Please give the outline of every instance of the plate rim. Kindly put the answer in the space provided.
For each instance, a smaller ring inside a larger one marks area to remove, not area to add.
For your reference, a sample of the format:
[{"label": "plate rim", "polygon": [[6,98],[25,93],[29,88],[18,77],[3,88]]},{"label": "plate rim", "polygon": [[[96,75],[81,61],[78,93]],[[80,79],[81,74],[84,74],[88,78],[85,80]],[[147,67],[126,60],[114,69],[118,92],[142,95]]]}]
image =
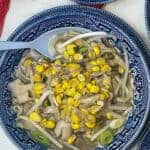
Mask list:
[{"label": "plate rim", "polygon": [[95,2],[97,1],[93,2],[90,0],[85,1],[79,0],[71,0],[74,2],[84,5],[84,4],[86,5],[90,5],[94,4],[92,5],[105,4],[110,3],[114,1],[116,0],[101,0],[101,2],[99,1]]},{"label": "plate rim", "polygon": [[[128,28],[128,30],[130,30],[140,42],[141,46],[145,49],[144,53],[143,51],[139,51],[140,56],[142,56],[141,58],[145,67],[145,71],[149,82],[148,83],[149,87],[148,85],[149,90],[148,88],[149,92],[150,90],[150,64],[148,64],[148,60],[146,59],[147,58],[143,59],[145,54],[146,55],[150,56],[150,51],[148,51],[148,47],[147,46],[144,42],[139,34],[127,23],[123,20],[117,16],[105,10],[101,10],[96,8],[82,6],[74,5],[66,5],[62,6],[58,6],[53,8],[47,9],[36,14],[31,17],[30,17],[24,22],[15,29],[11,34],[8,39],[9,40],[11,40],[15,35],[16,39],[19,34],[20,30],[22,30],[24,26],[26,26],[36,19],[40,16],[44,15],[45,14],[50,11],[54,11],[58,9],[69,9],[71,7],[80,9],[83,8],[86,10],[90,9],[92,11],[99,11],[99,12],[114,18],[114,19]],[[145,115],[140,126],[139,127],[140,129],[133,135],[132,139],[129,140],[126,145],[123,149],[127,148],[137,139],[143,128],[148,116],[150,112],[150,108],[149,108],[145,110]],[[10,137],[11,141],[14,141],[13,143],[16,143],[13,139],[9,134],[7,130],[5,130],[5,133]],[[150,95],[148,98],[148,104],[150,107]],[[4,52],[3,57],[4,59],[6,54],[7,56],[7,52]],[[128,33],[123,31],[125,34],[126,35],[130,34]],[[1,127],[5,128],[4,126]],[[28,28],[30,27],[29,25]],[[133,44],[135,45],[134,42]],[[149,77],[148,75],[149,72]],[[147,52],[146,50],[147,48]],[[1,67],[1,63],[0,65]],[[1,120],[1,116],[0,118]],[[27,31],[27,28],[26,29]]]}]

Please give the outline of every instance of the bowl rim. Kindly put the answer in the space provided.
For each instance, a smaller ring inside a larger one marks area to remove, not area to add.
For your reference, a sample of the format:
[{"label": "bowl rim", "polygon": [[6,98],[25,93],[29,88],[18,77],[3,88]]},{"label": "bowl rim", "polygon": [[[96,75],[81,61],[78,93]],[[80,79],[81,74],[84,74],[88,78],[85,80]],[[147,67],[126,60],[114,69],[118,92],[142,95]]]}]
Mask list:
[{"label": "bowl rim", "polygon": [[[115,23],[117,21],[121,25],[122,25],[127,28],[130,32],[125,32],[123,31],[125,33],[129,36],[129,35],[131,31],[133,35],[134,34],[136,39],[140,42],[141,46],[146,50],[144,51],[139,51],[140,58],[142,59],[143,64],[145,67],[145,71],[147,76],[148,82],[148,90],[150,94],[150,64],[146,58],[144,60],[144,56],[146,56],[150,58],[150,51],[148,51],[148,47],[147,46],[144,42],[139,34],[127,23],[117,16],[105,10],[103,10],[86,6],[72,5],[65,5],[63,6],[59,6],[49,9],[42,11],[36,14],[31,17],[30,17],[23,23],[16,28],[9,37],[8,40],[12,40],[15,36],[16,39],[19,35],[19,33],[23,32],[24,27],[27,26],[25,29],[27,30],[31,26],[33,26],[34,22],[32,25],[31,22],[33,21],[38,18],[38,19],[49,12],[53,11],[60,9],[66,9],[73,8],[84,9],[88,11],[90,8],[90,11],[96,11],[103,14],[107,15],[112,18],[115,19]],[[129,147],[138,137],[138,136],[141,132],[147,119],[150,114],[150,95],[148,98],[148,107],[145,112],[145,115],[143,119],[141,124],[140,124],[139,128],[135,134],[133,136],[127,143],[123,149],[125,149]],[[5,131],[5,132],[13,143],[16,143],[10,135],[8,131],[6,129],[2,122],[2,127]],[[0,58],[0,62],[2,62],[4,61],[4,59],[8,52],[4,52],[1,59]],[[133,45],[135,45],[134,42]],[[1,67],[1,63],[0,64]],[[1,120],[1,116],[0,118]]]},{"label": "bowl rim", "polygon": [[88,1],[82,0],[71,0],[77,3],[85,5],[83,4],[88,5],[94,4],[92,5],[105,4],[110,3],[116,0],[93,0],[95,1],[91,0],[86,0]]}]

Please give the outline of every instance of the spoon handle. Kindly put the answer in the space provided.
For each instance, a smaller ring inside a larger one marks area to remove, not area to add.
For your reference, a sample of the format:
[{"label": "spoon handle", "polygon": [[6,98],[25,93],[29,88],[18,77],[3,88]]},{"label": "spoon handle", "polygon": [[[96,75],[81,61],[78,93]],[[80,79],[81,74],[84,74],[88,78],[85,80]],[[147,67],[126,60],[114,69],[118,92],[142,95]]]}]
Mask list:
[{"label": "spoon handle", "polygon": [[16,42],[4,41],[0,41],[0,51],[8,50],[21,49],[30,48],[31,44],[30,46],[30,42]]}]

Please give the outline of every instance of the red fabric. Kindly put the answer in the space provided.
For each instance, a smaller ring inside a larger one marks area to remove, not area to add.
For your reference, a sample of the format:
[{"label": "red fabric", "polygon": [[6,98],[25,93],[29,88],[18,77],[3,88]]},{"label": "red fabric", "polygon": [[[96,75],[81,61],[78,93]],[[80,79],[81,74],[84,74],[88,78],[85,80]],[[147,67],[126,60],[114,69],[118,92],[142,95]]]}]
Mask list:
[{"label": "red fabric", "polygon": [[105,5],[103,4],[94,4],[96,5],[92,4],[94,5],[86,5],[89,6],[97,8],[101,8]]},{"label": "red fabric", "polygon": [[9,8],[9,6],[10,0],[0,0],[0,35],[1,35],[4,23],[5,17]]}]

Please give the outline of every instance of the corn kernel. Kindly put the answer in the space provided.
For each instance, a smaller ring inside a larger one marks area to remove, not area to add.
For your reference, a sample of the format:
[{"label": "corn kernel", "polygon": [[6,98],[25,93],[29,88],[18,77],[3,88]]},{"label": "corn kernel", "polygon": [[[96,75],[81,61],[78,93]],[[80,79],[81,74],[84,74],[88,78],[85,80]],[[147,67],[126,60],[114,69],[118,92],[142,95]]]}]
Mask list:
[{"label": "corn kernel", "polygon": [[70,87],[70,85],[67,80],[63,80],[62,83],[62,88],[65,89],[69,89]]},{"label": "corn kernel", "polygon": [[53,87],[55,87],[58,83],[57,79],[52,79],[50,85]]},{"label": "corn kernel", "polygon": [[74,114],[72,114],[71,117],[71,122],[74,123],[79,123],[81,121],[78,115]]},{"label": "corn kernel", "polygon": [[61,65],[61,61],[58,59],[56,60],[55,61],[55,65]]},{"label": "corn kernel", "polygon": [[29,118],[31,121],[36,122],[41,122],[42,119],[40,115],[36,112],[32,112],[31,114],[30,112]]},{"label": "corn kernel", "polygon": [[92,107],[88,108],[88,110],[91,114],[95,115],[101,108],[102,107],[96,106],[90,106]]},{"label": "corn kernel", "polygon": [[76,99],[75,99],[74,103],[74,107],[78,107],[80,105],[80,101]]},{"label": "corn kernel", "polygon": [[104,77],[102,81],[102,83],[105,87],[106,86],[111,84],[111,77],[109,76],[105,77]]},{"label": "corn kernel", "polygon": [[111,68],[108,64],[106,64],[102,66],[101,69],[102,72],[111,72],[112,69]]},{"label": "corn kernel", "polygon": [[74,55],[74,60],[76,61],[80,61],[84,58],[83,57],[82,55],[77,53],[77,54]]},{"label": "corn kernel", "polygon": [[102,108],[104,106],[104,102],[100,100],[99,100],[96,102],[99,107]]},{"label": "corn kernel", "polygon": [[93,84],[89,83],[86,85],[88,89],[91,89],[92,85]]},{"label": "corn kernel", "polygon": [[99,72],[100,71],[100,67],[98,66],[94,66],[91,68],[92,72]]},{"label": "corn kernel", "polygon": [[107,112],[106,115],[106,117],[108,120],[112,120],[113,118],[112,114],[109,112]]},{"label": "corn kernel", "polygon": [[70,80],[69,85],[74,88],[76,88],[78,86],[79,82],[80,81],[76,78],[74,78]]},{"label": "corn kernel", "polygon": [[53,129],[55,126],[55,121],[51,120],[49,120],[46,122],[46,126],[44,127],[51,129]]},{"label": "corn kernel", "polygon": [[85,82],[80,82],[78,86],[79,91],[80,90],[84,89],[85,85]]},{"label": "corn kernel", "polygon": [[93,93],[98,93],[100,89],[99,86],[95,85],[92,85],[89,89],[90,92]]},{"label": "corn kernel", "polygon": [[45,118],[43,119],[42,120],[40,123],[41,126],[45,128],[47,121]]},{"label": "corn kernel", "polygon": [[97,58],[96,61],[97,65],[102,65],[106,64],[106,62],[104,58]]},{"label": "corn kernel", "polygon": [[73,129],[75,130],[80,129],[81,125],[76,123],[71,123],[72,130]]},{"label": "corn kernel", "polygon": [[26,59],[23,63],[24,68],[25,67],[29,67],[28,66],[32,65],[33,61],[32,58],[30,58]]},{"label": "corn kernel", "polygon": [[62,103],[62,99],[60,95],[57,95],[56,97],[56,101],[58,105],[61,105]]},{"label": "corn kernel", "polygon": [[105,96],[105,99],[108,99],[110,95],[108,90],[105,89],[105,92],[104,90],[102,94],[106,95]]},{"label": "corn kernel", "polygon": [[90,114],[87,115],[87,120],[90,122],[95,123],[96,121],[96,117],[94,115]]},{"label": "corn kernel", "polygon": [[75,53],[76,45],[74,44],[71,44],[67,45],[67,46],[66,50],[67,48],[67,52],[69,56],[73,56]]},{"label": "corn kernel", "polygon": [[67,90],[66,93],[67,96],[74,96],[76,92],[75,88],[71,88]]},{"label": "corn kernel", "polygon": [[76,135],[74,135],[70,136],[67,140],[68,145],[69,144],[73,144],[74,143],[76,139]]},{"label": "corn kernel", "polygon": [[75,99],[79,99],[81,96],[82,95],[78,92],[76,92],[74,96]]},{"label": "corn kernel", "polygon": [[93,52],[89,52],[88,55],[89,58],[91,59],[95,58],[95,53]]},{"label": "corn kernel", "polygon": [[78,77],[79,80],[83,82],[85,81],[85,76],[83,74],[79,74]]},{"label": "corn kernel", "polygon": [[91,61],[90,64],[93,65],[97,65],[97,62],[95,61]]},{"label": "corn kernel", "polygon": [[95,127],[96,125],[96,123],[86,122],[85,123],[86,127],[91,128],[91,129]]},{"label": "corn kernel", "polygon": [[44,66],[40,64],[38,64],[35,69],[38,73],[43,73],[44,71]]},{"label": "corn kernel", "polygon": [[56,68],[54,67],[50,69],[52,70],[50,71],[52,75],[55,75],[57,72]]},{"label": "corn kernel", "polygon": [[100,94],[99,95],[100,100],[105,100],[106,99],[106,95],[102,93]]},{"label": "corn kernel", "polygon": [[103,107],[104,106],[104,102],[100,100],[99,99],[96,103],[99,107]]},{"label": "corn kernel", "polygon": [[97,57],[99,54],[100,56],[101,50],[99,46],[94,46],[93,49]]},{"label": "corn kernel", "polygon": [[94,84],[96,84],[96,81],[93,79],[91,83]]},{"label": "corn kernel", "polygon": [[40,94],[41,94],[44,88],[44,84],[40,83],[35,83],[33,88],[36,95],[37,93],[37,95]]},{"label": "corn kernel", "polygon": [[70,70],[70,71],[74,71],[80,69],[80,65],[78,64],[72,63],[68,65],[68,66]]},{"label": "corn kernel", "polygon": [[75,99],[71,97],[69,97],[67,101],[68,104],[72,106],[74,105],[74,103]]},{"label": "corn kernel", "polygon": [[65,107],[61,112],[61,118],[64,119],[68,113],[68,108]]},{"label": "corn kernel", "polygon": [[55,92],[58,93],[63,93],[64,91],[64,90],[61,85],[62,84],[57,84],[55,87]]},{"label": "corn kernel", "polygon": [[125,70],[124,69],[123,67],[119,66],[118,68],[118,72],[121,74],[123,74]]},{"label": "corn kernel", "polygon": [[37,74],[34,74],[33,76],[33,80],[36,82],[38,82],[42,81],[41,75]]}]

